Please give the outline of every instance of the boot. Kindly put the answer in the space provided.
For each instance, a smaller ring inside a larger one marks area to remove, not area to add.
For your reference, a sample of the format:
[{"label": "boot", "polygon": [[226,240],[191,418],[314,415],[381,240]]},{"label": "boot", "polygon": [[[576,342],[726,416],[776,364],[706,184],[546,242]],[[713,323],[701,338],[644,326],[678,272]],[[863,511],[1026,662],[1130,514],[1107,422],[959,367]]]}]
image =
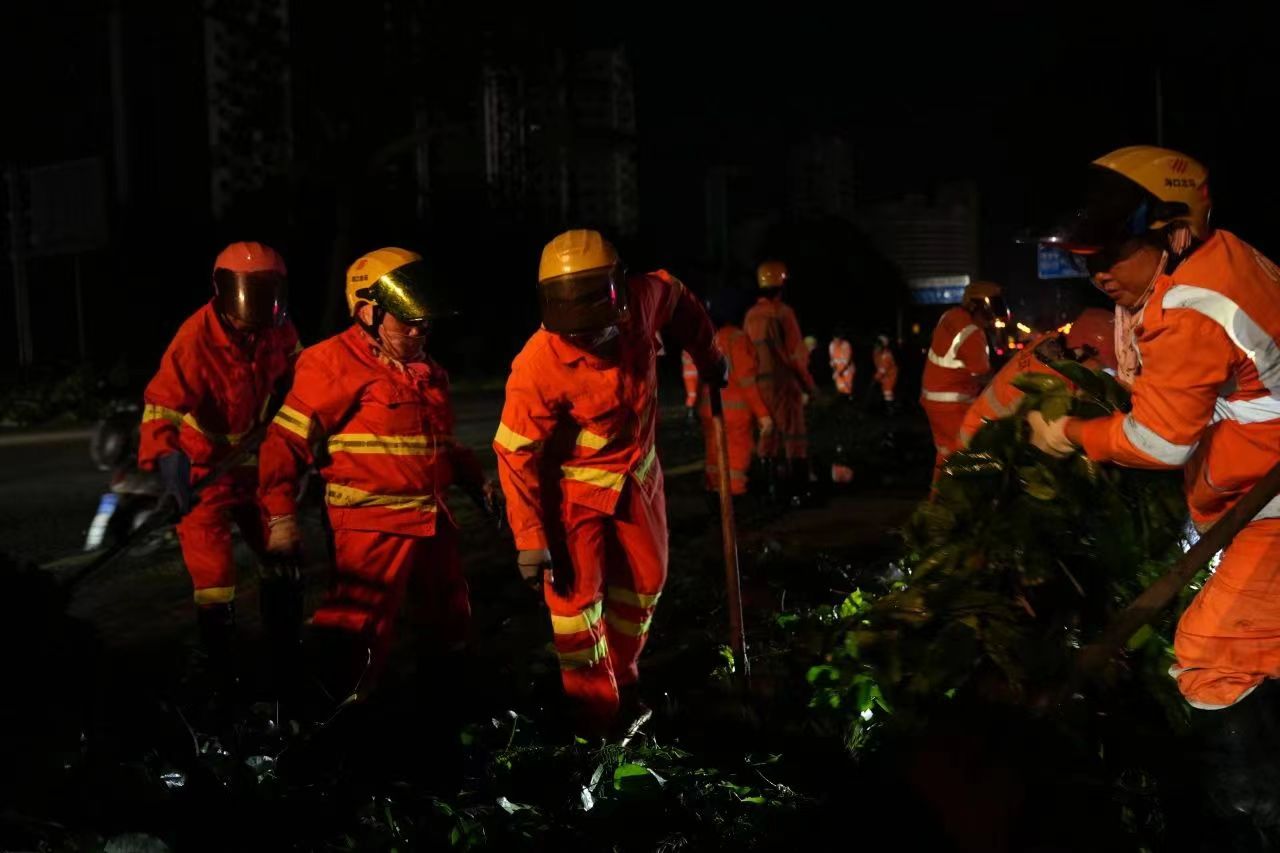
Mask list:
[{"label": "boot", "polygon": [[638,684],[633,683],[619,687],[619,708],[609,738],[612,741],[632,738],[652,716],[652,710],[642,699]]},{"label": "boot", "polygon": [[302,587],[299,580],[287,575],[270,575],[264,573],[260,586],[260,611],[267,651],[271,689],[278,694],[291,695],[298,685],[301,667],[300,644],[300,633],[303,611]]},{"label": "boot", "polygon": [[789,464],[788,479],[791,506],[798,507],[812,506],[817,500],[811,479],[808,459],[792,459]]},{"label": "boot", "polygon": [[202,710],[196,714],[199,726],[207,731],[219,730],[229,718],[237,687],[234,650],[235,615],[233,602],[197,606],[196,613],[199,640],[204,659],[198,679]]}]

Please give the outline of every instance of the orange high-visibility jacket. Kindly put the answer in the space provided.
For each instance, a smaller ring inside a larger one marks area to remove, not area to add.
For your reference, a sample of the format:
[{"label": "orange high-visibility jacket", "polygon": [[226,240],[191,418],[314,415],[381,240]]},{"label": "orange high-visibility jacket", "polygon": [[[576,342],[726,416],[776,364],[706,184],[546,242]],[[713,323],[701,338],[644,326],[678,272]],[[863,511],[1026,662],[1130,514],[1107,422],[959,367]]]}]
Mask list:
[{"label": "orange high-visibility jacket", "polygon": [[959,434],[961,445],[967,447],[971,438],[986,421],[1003,418],[1013,413],[1024,395],[1012,382],[1023,373],[1041,373],[1062,378],[1058,373],[1034,356],[1035,347],[1048,338],[1056,336],[1056,332],[1040,333],[1031,340],[997,372],[978,398],[970,405]]},{"label": "orange high-visibility jacket", "polygon": [[255,333],[250,351],[234,341],[210,302],[201,308],[183,323],[164,355],[159,369],[144,391],[144,409],[140,431],[139,465],[145,470],[153,470],[159,457],[181,449],[190,457],[194,471],[206,470],[226,455],[242,438],[261,422],[276,384],[288,374],[299,351],[298,336],[291,322]]},{"label": "orange high-visibility jacket", "polygon": [[260,478],[262,503],[271,516],[295,513],[299,476],[319,449],[320,472],[325,482],[329,517],[334,528],[378,531],[407,536],[434,535],[438,511],[449,512],[442,495],[455,480],[475,487],[483,482],[483,473],[472,451],[455,443],[447,372],[432,360],[403,364],[384,356],[375,340],[355,324],[343,332],[303,351],[298,359],[293,386],[273,422],[261,449]]},{"label": "orange high-visibility jacket", "polygon": [[717,360],[711,323],[703,308],[682,283],[664,271],[628,278],[630,319],[620,327],[617,359],[610,362],[571,344],[567,339],[542,329],[534,333],[512,364],[501,422],[493,444],[516,546],[521,551],[547,547],[546,522],[560,513],[557,491],[568,501],[613,515],[628,477],[651,495],[660,475],[655,443],[657,404],[656,357],[663,347],[658,333],[665,327],[702,370],[713,370]]},{"label": "orange high-visibility jacket", "polygon": [[[1132,389],[1131,413],[1085,422],[1081,429],[1083,449],[1090,458],[1143,468],[1186,468],[1186,489],[1193,522],[1202,529],[1213,523],[1280,459],[1280,271],[1253,248],[1228,232],[1218,231],[1168,275],[1160,275],[1145,306],[1136,335],[1141,368]],[[1280,517],[1280,499],[1273,500],[1257,517]]]},{"label": "orange high-visibility jacket", "polygon": [[976,398],[981,389],[980,377],[990,370],[987,340],[983,330],[963,307],[956,306],[943,313],[933,334],[922,379],[922,400],[933,402],[967,403]]},{"label": "orange high-visibility jacket", "polygon": [[796,315],[792,308],[780,300],[761,297],[745,316],[744,328],[756,347],[758,378],[762,383],[779,385],[796,384],[805,392],[812,392],[815,386],[808,367],[810,353],[805,345]]},{"label": "orange high-visibility jacket", "polygon": [[[755,347],[745,332],[735,326],[727,325],[715,332],[714,341],[716,348],[724,357],[728,365],[728,384],[722,391],[721,397],[723,408],[726,412],[738,411],[747,412],[756,420],[769,416],[769,412],[760,393],[757,381],[758,370]],[[704,385],[700,392],[700,409],[703,416],[710,417],[710,401]]]},{"label": "orange high-visibility jacket", "polygon": [[851,343],[843,338],[834,338],[829,345],[829,360],[832,371],[833,380],[838,392],[846,395],[852,393],[856,368],[853,361],[853,355]]},{"label": "orange high-visibility jacket", "polygon": [[883,385],[891,389],[896,383],[898,371],[895,357],[889,347],[883,347],[875,352],[873,358],[876,369],[875,379]]},{"label": "orange high-visibility jacket", "polygon": [[696,405],[699,386],[699,374],[693,359],[687,351],[681,351],[682,378],[686,394],[685,399],[685,407],[692,407]]}]

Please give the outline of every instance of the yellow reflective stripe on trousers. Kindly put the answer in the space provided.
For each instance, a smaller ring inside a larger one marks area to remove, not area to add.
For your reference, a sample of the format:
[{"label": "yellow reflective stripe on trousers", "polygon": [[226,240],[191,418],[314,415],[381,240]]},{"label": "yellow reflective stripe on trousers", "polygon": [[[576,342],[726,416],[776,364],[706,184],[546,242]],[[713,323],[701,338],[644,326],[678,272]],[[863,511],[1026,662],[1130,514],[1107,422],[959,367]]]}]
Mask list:
[{"label": "yellow reflective stripe on trousers", "polygon": [[602,449],[609,443],[609,438],[592,432],[583,428],[578,434],[575,443],[579,446],[597,450]]},{"label": "yellow reflective stripe on trousers", "polygon": [[602,635],[598,641],[590,648],[566,652],[557,651],[561,668],[566,669],[572,669],[593,666],[606,658],[608,653],[607,638]]},{"label": "yellow reflective stripe on trousers", "polygon": [[642,594],[621,587],[611,586],[606,589],[608,600],[643,608],[650,608],[655,606],[661,596],[661,592],[650,594]]},{"label": "yellow reflective stripe on trousers", "polygon": [[287,405],[282,405],[273,419],[273,423],[295,434],[305,441],[309,440],[311,419],[297,410]]},{"label": "yellow reflective stripe on trousers", "polygon": [[390,509],[412,509],[427,513],[437,511],[435,495],[379,495],[352,487],[334,483],[326,485],[326,500],[329,505],[342,508],[383,507]]},{"label": "yellow reflective stripe on trousers", "polygon": [[511,429],[504,423],[500,423],[499,427],[495,436],[494,443],[509,452],[517,452],[529,448],[535,448],[540,446],[541,442],[524,436]]},{"label": "yellow reflective stripe on trousers", "polygon": [[403,456],[427,456],[435,453],[437,442],[433,437],[424,435],[390,436],[351,433],[334,435],[327,440],[327,448],[330,453],[341,452],[356,454],[377,454]]},{"label": "yellow reflective stripe on trousers", "polygon": [[598,601],[576,615],[570,616],[550,615],[554,634],[573,634],[588,631],[597,632],[603,609],[603,602]]},{"label": "yellow reflective stripe on trousers", "polygon": [[194,600],[196,605],[224,604],[232,602],[235,597],[236,586],[232,586],[198,589],[194,590]]},{"label": "yellow reflective stripe on trousers", "polygon": [[145,404],[142,417],[143,424],[157,420],[164,420],[169,422],[176,426],[180,424],[183,420],[183,414],[175,410],[165,407],[153,404]]},{"label": "yellow reflective stripe on trousers", "polygon": [[610,628],[632,637],[640,637],[648,633],[652,620],[652,614],[645,618],[643,622],[634,622],[623,618],[612,612],[606,612],[605,619]]},{"label": "yellow reflective stripe on trousers", "polygon": [[625,475],[617,472],[613,472],[592,468],[569,466],[561,466],[562,475],[566,479],[620,492],[625,481]]}]

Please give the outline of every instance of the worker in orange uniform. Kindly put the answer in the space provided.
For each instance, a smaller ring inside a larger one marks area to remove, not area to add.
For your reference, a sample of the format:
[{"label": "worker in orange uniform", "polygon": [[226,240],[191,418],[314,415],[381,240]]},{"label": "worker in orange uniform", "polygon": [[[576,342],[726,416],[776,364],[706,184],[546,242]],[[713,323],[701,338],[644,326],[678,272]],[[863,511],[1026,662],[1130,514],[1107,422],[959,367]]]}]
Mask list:
[{"label": "worker in orange uniform", "polygon": [[[266,417],[274,390],[286,385],[299,348],[297,333],[287,316],[288,292],[285,262],[275,250],[254,241],[229,244],[216,258],[213,271],[213,298],[184,322],[162,358],[160,368],[145,390],[138,459],[141,469],[160,472],[166,495],[182,514],[177,530],[185,565],[193,583],[199,639],[217,688],[226,689],[234,680],[233,640],[237,576],[232,547],[232,522],[254,553],[264,557],[264,529],[256,494],[258,466],[252,456],[193,498],[191,486],[236,449],[237,444]],[[296,575],[264,562],[260,595],[263,622],[278,653],[296,638],[301,612],[300,588]]]},{"label": "worker in orange uniform", "polygon": [[1079,362],[1093,370],[1106,370],[1114,373],[1116,366],[1114,339],[1114,315],[1099,308],[1087,308],[1075,319],[1065,337],[1057,330],[1038,334],[997,372],[978,398],[970,406],[959,433],[960,447],[967,447],[972,438],[985,422],[1000,419],[1014,413],[1025,393],[1014,385],[1014,380],[1025,373],[1037,373],[1063,378],[1051,367],[1036,357],[1036,349],[1047,341],[1063,339],[1066,351]]},{"label": "worker in orange uniform", "polygon": [[[725,291],[710,303],[710,314],[717,329],[714,339],[716,349],[724,357],[728,371],[727,384],[722,392],[722,405],[730,472],[730,492],[734,497],[747,494],[748,474],[755,445],[754,431],[757,426],[761,435],[766,435],[774,429],[773,421],[760,393],[757,378],[758,370],[755,347],[740,326],[743,312],[731,293]],[[706,484],[709,493],[718,493],[720,484],[718,449],[715,441],[709,394],[706,386],[702,386],[699,397],[699,413],[702,421],[706,450]]]},{"label": "worker in orange uniform", "polygon": [[686,419],[691,423],[696,417],[700,381],[697,368],[688,352],[683,350],[681,354],[682,372],[682,378],[685,391],[685,399]]},{"label": "worker in orange uniform", "polygon": [[522,577],[545,591],[565,692],[574,703],[581,729],[600,734],[616,723],[621,702],[628,717],[639,710],[637,662],[667,576],[668,544],[663,477],[655,446],[658,334],[689,352],[705,381],[723,382],[724,365],[714,346],[712,325],[703,307],[678,280],[665,272],[627,275],[613,246],[594,230],[572,230],[555,237],[543,250],[537,279],[542,323],[513,362],[501,422],[494,442]]},{"label": "worker in orange uniform", "polygon": [[758,301],[746,314],[745,330],[756,347],[759,389],[776,427],[771,434],[760,438],[759,450],[767,476],[776,477],[779,444],[788,463],[793,490],[801,492],[807,489],[809,479],[807,434],[804,408],[815,387],[808,365],[810,353],[804,343],[796,314],[782,299],[788,276],[786,264],[770,259],[757,267]]},{"label": "worker in orange uniform", "polygon": [[853,393],[856,368],[853,357],[852,345],[843,334],[843,330],[837,330],[828,347],[829,362],[832,372],[832,378],[837,392],[842,399],[849,400]]},{"label": "worker in orange uniform", "polygon": [[[1202,531],[1213,524],[1280,460],[1280,269],[1233,233],[1211,229],[1207,171],[1184,153],[1140,145],[1111,152],[1090,167],[1086,202],[1049,241],[1082,257],[1096,286],[1117,303],[1118,348],[1135,345],[1131,412],[1094,420],[1063,418],[1048,423],[1038,412],[1028,415],[1035,444],[1054,456],[1081,450],[1092,460],[1144,468],[1183,468],[1192,522]],[[1280,501],[1274,499],[1246,526],[1223,552],[1220,564],[1182,616],[1174,639],[1175,664],[1171,671],[1183,696],[1194,708],[1219,712],[1200,725],[1217,726],[1232,758],[1243,758],[1229,773],[1246,766],[1273,773],[1275,748],[1276,680],[1280,675]],[[1236,783],[1220,777],[1227,796],[1246,798],[1225,805],[1236,811],[1250,810],[1258,785],[1232,790]],[[1230,761],[1209,761],[1207,771],[1230,766]],[[1253,735],[1271,740],[1266,745],[1247,743]],[[1274,791],[1276,779],[1266,776],[1267,788]]]},{"label": "worker in orange uniform", "polygon": [[269,516],[268,551],[286,557],[298,554],[301,544],[297,520],[298,479],[307,465],[319,463],[335,551],[331,589],[310,620],[315,644],[332,657],[320,662],[321,678],[340,696],[365,693],[375,684],[387,660],[397,616],[406,598],[422,629],[424,668],[451,668],[467,637],[470,615],[469,592],[458,555],[458,532],[443,496],[454,482],[481,498],[493,492],[474,454],[453,439],[454,419],[447,372],[427,354],[428,332],[434,318],[425,262],[419,254],[399,248],[383,248],[361,257],[347,270],[346,301],[353,323],[344,331],[303,351],[299,357],[293,386],[273,422],[261,450],[261,497]]},{"label": "worker in orange uniform", "polygon": [[983,387],[990,369],[987,334],[997,315],[1007,315],[1001,300],[1001,289],[995,284],[980,281],[969,284],[964,291],[961,305],[951,308],[942,315],[933,334],[923,375],[921,401],[929,421],[936,449],[934,480],[938,479],[943,461],[959,447],[959,432],[969,407]]},{"label": "worker in orange uniform", "polygon": [[877,338],[873,353],[873,360],[876,370],[874,379],[881,387],[882,396],[887,412],[892,415],[896,410],[895,389],[898,376],[898,367],[890,345],[890,340],[887,335],[881,334]]}]

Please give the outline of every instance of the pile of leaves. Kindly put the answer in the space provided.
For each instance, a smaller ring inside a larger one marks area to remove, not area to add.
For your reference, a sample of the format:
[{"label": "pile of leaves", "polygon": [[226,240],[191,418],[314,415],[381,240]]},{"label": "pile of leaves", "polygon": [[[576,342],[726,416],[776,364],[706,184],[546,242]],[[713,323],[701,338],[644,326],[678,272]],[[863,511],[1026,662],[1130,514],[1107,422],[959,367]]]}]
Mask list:
[{"label": "pile of leaves", "polygon": [[[963,691],[992,703],[1033,705],[1047,701],[1068,678],[1076,650],[1098,634],[1107,621],[1181,554],[1185,539],[1185,511],[1178,474],[1099,466],[1081,455],[1054,460],[1030,446],[1023,414],[1036,409],[1052,420],[1067,415],[1089,419],[1128,408],[1127,392],[1108,375],[1090,371],[1073,362],[1057,362],[1054,367],[1073,381],[1045,374],[1025,374],[1016,381],[1025,394],[1017,414],[985,425],[974,437],[969,449],[951,456],[933,500],[921,504],[904,532],[906,551],[891,591],[878,597],[858,591],[825,617],[831,628],[823,663],[809,672],[817,706],[845,716],[851,745],[862,745],[876,715],[892,710],[907,723]],[[1183,714],[1166,675],[1174,614],[1131,639],[1130,667],[1176,716]]]}]

